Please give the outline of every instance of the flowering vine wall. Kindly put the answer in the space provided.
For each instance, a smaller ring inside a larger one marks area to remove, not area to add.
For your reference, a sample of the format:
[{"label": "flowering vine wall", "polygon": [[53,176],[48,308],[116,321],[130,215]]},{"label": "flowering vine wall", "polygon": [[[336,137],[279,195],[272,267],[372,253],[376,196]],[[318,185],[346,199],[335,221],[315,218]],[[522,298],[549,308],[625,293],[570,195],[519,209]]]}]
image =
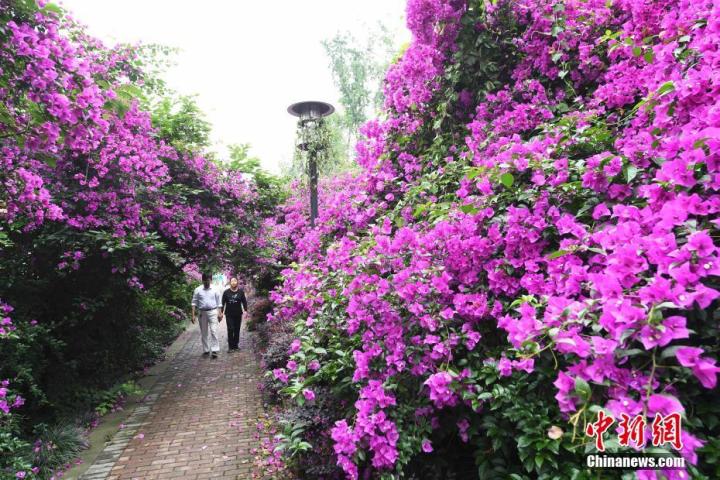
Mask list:
[{"label": "flowering vine wall", "polygon": [[[322,185],[319,227],[309,230],[299,196],[285,206],[277,232],[289,240],[296,266],[284,272],[284,283],[272,294],[276,305],[271,321],[292,323],[296,335],[286,367],[274,370],[277,386],[298,404],[344,405],[320,430],[290,422],[288,429],[304,432],[303,440],[314,446],[331,444],[334,458],[346,478],[392,477],[425,471],[457,452],[484,478],[590,478],[581,456],[595,447],[583,432],[601,408],[615,417],[683,413],[683,447],[676,453],[688,461],[687,471],[640,471],[637,478],[712,478],[717,449],[717,325],[720,158],[720,6],[714,1],[563,1],[541,0],[484,2],[408,0],[407,15],[413,43],[386,74],[384,115],[364,126],[356,154],[362,173]],[[286,451],[313,456],[295,435],[286,437]],[[325,400],[313,392],[327,391]]]}]

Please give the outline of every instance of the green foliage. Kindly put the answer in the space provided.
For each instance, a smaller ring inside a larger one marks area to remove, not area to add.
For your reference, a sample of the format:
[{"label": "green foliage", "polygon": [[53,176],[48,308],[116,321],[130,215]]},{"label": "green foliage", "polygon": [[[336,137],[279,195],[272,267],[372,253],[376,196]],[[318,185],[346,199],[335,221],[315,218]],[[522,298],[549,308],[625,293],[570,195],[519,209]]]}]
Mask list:
[{"label": "green foliage", "polygon": [[173,92],[168,87],[163,77],[169,68],[175,65],[174,56],[178,53],[178,49],[158,44],[144,44],[137,46],[132,46],[133,50],[136,54],[132,60],[132,64],[135,68],[137,73],[143,80],[143,91],[148,101],[142,107],[149,111],[153,111],[152,104],[153,101],[161,100],[173,95]]},{"label": "green foliage", "polygon": [[186,96],[181,96],[177,98],[167,97],[162,99],[154,106],[153,115],[153,124],[159,131],[160,136],[176,148],[182,151],[197,152],[210,145],[209,135],[212,128],[203,113],[198,107],[194,98]]},{"label": "green foliage", "polygon": [[363,43],[349,32],[338,33],[332,37],[321,42],[329,60],[329,65],[334,81],[340,92],[340,104],[342,109],[330,116],[317,122],[299,123],[297,132],[296,149],[292,163],[285,168],[284,176],[291,179],[305,180],[307,176],[307,155],[314,153],[317,157],[319,176],[332,176],[355,168],[353,148],[360,128],[368,119],[373,114],[381,108],[384,100],[382,87],[385,72],[395,51],[392,32],[384,24],[378,24],[377,28],[369,34]]},{"label": "green foliage", "polygon": [[337,171],[344,171],[352,167],[353,147],[360,127],[374,114],[380,110],[384,102],[383,83],[385,73],[395,52],[394,35],[385,24],[379,23],[375,29],[369,32],[367,39],[363,43],[349,32],[340,32],[322,42],[323,47],[328,58],[333,80],[340,92],[339,100],[343,110],[329,119],[329,128],[336,131],[333,141],[333,150],[339,159],[330,167],[325,169],[323,173],[333,173]]},{"label": "green foliage", "polygon": [[349,32],[338,33],[333,37],[322,42],[323,47],[329,60],[334,82],[340,91],[340,102],[344,110],[339,122],[346,131],[349,140],[354,139],[360,126],[368,120],[368,116],[381,108],[383,103],[382,82],[393,51],[393,37],[387,26],[380,23],[363,44]]},{"label": "green foliage", "polygon": [[269,216],[273,214],[275,208],[287,198],[287,192],[285,183],[282,178],[265,171],[260,164],[260,159],[249,154],[250,144],[229,145],[229,154],[230,160],[227,166],[230,171],[240,172],[253,178],[259,196],[258,205],[261,216]]},{"label": "green foliage", "polygon": [[102,416],[109,412],[120,402],[130,395],[140,395],[144,391],[133,381],[127,381],[108,390],[99,394],[98,397],[99,403],[95,408],[95,412]]},{"label": "green foliage", "polygon": [[14,472],[19,471],[29,471],[32,466],[31,461],[29,457],[30,447],[29,443],[20,438],[20,431],[17,420],[12,416],[6,416],[0,413],[0,480],[12,479],[16,478]]},{"label": "green foliage", "polygon": [[285,173],[286,177],[306,181],[309,175],[308,162],[311,155],[315,157],[319,176],[331,176],[338,173],[350,170],[354,166],[347,154],[346,145],[341,129],[337,113],[328,117],[312,121],[299,121],[297,128],[296,147],[292,164]]}]

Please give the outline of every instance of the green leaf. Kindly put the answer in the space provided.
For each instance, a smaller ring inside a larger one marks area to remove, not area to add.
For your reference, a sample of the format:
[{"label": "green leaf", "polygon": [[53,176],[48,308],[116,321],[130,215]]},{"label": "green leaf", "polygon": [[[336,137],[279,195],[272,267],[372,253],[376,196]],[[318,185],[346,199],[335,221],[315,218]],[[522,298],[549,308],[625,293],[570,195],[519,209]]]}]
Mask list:
[{"label": "green leaf", "polygon": [[665,94],[675,90],[675,86],[673,81],[668,81],[661,85],[656,92],[656,96],[661,96]]},{"label": "green leaf", "polygon": [[685,345],[675,345],[670,347],[666,348],[661,352],[660,357],[661,359],[665,359],[671,357],[675,357],[678,349],[686,347]]},{"label": "green leaf", "polygon": [[526,436],[519,436],[517,444],[518,448],[524,448],[528,446],[532,443],[532,439]]},{"label": "green leaf", "polygon": [[11,127],[15,128],[16,124],[12,115],[4,103],[0,102],[0,123],[11,126]]},{"label": "green leaf", "polygon": [[484,172],[484,168],[478,167],[472,167],[474,168],[469,168],[466,174],[467,178],[470,180],[472,180],[483,173]]},{"label": "green leaf", "polygon": [[51,12],[56,14],[61,17],[64,13],[64,12],[61,7],[53,3],[48,3],[44,6],[43,11],[46,12]]},{"label": "green leaf", "polygon": [[9,247],[13,245],[12,241],[11,241],[6,233],[2,231],[0,231],[0,247]]},{"label": "green leaf", "polygon": [[585,400],[589,400],[592,394],[591,388],[587,382],[583,379],[579,377],[575,377],[575,391],[581,398]]},{"label": "green leaf", "polygon": [[119,98],[127,100],[131,100],[142,97],[143,93],[141,89],[135,85],[129,84],[118,86],[115,91]]},{"label": "green leaf", "polygon": [[629,183],[637,176],[639,170],[636,166],[632,164],[628,164],[624,169],[624,173],[626,182]]},{"label": "green leaf", "polygon": [[463,205],[459,208],[463,213],[470,214],[476,214],[479,210],[478,208],[472,205]]},{"label": "green leaf", "polygon": [[510,173],[505,173],[500,176],[500,180],[503,185],[507,188],[511,188],[513,186],[514,182],[514,178],[512,174]]},{"label": "green leaf", "polygon": [[647,63],[652,63],[654,59],[654,52],[651,50],[647,50],[649,51],[646,51],[643,57]]},{"label": "green leaf", "polygon": [[547,258],[550,259],[554,259],[565,255],[571,253],[570,251],[566,250],[558,250],[549,254]]},{"label": "green leaf", "polygon": [[418,205],[414,210],[413,215],[416,219],[417,218],[427,209],[427,205],[426,204],[422,204],[420,205]]},{"label": "green leaf", "polygon": [[639,46],[634,46],[632,50],[632,52],[635,57],[639,57],[642,53],[642,48]]},{"label": "green leaf", "polygon": [[57,157],[48,155],[49,156],[44,156],[43,160],[44,160],[46,164],[52,168],[55,168],[56,166],[57,161]]},{"label": "green leaf", "polygon": [[635,356],[645,353],[645,350],[644,350],[636,348],[632,349],[619,349],[615,351],[620,358],[626,357]]}]

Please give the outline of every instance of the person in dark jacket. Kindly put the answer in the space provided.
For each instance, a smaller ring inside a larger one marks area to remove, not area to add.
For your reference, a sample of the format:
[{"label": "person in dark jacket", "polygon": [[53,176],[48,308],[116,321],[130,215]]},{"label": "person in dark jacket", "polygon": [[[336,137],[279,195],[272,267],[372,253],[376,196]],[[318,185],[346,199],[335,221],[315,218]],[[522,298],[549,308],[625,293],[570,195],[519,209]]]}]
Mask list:
[{"label": "person in dark jacket", "polygon": [[230,288],[226,289],[222,296],[221,318],[225,315],[228,334],[228,351],[238,350],[239,345],[239,335],[241,324],[243,311],[247,311],[247,302],[245,294],[239,283],[237,278],[231,278],[230,283]]}]

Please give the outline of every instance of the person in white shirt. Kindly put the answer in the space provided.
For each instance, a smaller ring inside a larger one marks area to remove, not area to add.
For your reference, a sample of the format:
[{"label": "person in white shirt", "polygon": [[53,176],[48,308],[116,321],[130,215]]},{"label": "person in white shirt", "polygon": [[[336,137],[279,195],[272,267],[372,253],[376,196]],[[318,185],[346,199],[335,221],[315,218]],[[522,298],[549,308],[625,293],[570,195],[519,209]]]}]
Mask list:
[{"label": "person in white shirt", "polygon": [[213,359],[217,358],[219,350],[218,329],[219,322],[222,321],[222,308],[221,297],[219,291],[211,286],[211,275],[207,273],[202,273],[202,280],[203,284],[194,290],[192,298],[192,316],[191,318],[193,325],[196,321],[196,310],[199,310],[199,322],[203,351],[203,356],[207,356],[211,354]]}]

